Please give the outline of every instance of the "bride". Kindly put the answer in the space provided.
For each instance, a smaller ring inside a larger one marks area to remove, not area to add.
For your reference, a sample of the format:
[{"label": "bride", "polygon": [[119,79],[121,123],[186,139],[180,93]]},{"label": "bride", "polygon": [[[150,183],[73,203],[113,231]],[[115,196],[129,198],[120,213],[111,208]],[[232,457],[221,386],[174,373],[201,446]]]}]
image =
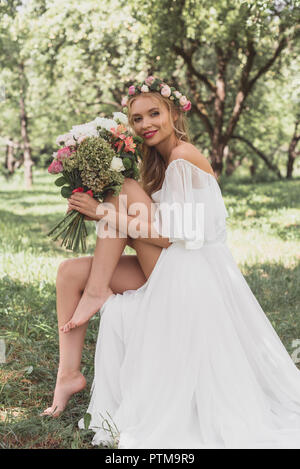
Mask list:
[{"label": "bride", "polygon": [[[192,107],[186,97],[157,78],[148,76],[143,84],[132,85],[122,104],[128,107],[129,122],[135,133],[144,138],[141,174],[142,184],[126,178],[119,197],[108,194],[103,205],[82,193],[73,194],[69,200],[69,209],[75,209],[97,222],[97,241],[94,255],[64,261],[59,267],[57,277],[57,305],[60,357],[53,403],[42,415],[60,416],[71,396],[85,387],[86,381],[80,371],[81,354],[88,321],[99,310],[101,318],[95,356],[95,373],[88,413],[91,418],[88,426],[96,432],[92,444],[100,444],[110,439],[104,427],[108,414],[118,430],[118,448],[300,448],[300,374],[242,275],[227,245],[226,220],[228,215],[219,186],[209,162],[190,142],[185,113]],[[98,235],[106,221],[119,236],[105,237]],[[165,208],[178,203],[184,213],[174,212],[171,223]],[[196,219],[201,223],[191,236],[187,235],[187,222]],[[186,209],[188,205],[203,208],[200,218]],[[126,244],[136,249],[136,256],[122,255]],[[130,215],[136,205],[145,207],[138,216]],[[123,203],[123,196],[127,196],[128,210]],[[108,215],[104,216],[103,209],[107,208]],[[177,229],[183,223],[183,232]],[[153,215],[153,200],[156,209]]]}]

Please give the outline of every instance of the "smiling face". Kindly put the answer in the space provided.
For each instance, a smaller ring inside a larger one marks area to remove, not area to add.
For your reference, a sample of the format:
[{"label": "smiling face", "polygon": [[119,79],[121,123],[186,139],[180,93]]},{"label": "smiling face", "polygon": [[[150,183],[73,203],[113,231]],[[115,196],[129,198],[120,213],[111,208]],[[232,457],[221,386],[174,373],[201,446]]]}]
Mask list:
[{"label": "smiling face", "polygon": [[150,146],[154,146],[164,141],[174,134],[174,130],[172,126],[171,117],[169,110],[166,105],[165,105],[158,100],[151,96],[138,96],[132,103],[130,112],[131,116],[132,125],[137,135],[143,138],[146,145]]}]

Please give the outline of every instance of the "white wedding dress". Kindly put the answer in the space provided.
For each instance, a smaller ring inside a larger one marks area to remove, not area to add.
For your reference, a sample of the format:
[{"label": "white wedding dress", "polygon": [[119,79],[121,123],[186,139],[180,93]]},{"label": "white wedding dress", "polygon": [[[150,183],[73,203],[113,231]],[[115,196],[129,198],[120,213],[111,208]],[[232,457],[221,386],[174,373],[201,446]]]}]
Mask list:
[{"label": "white wedding dress", "polygon": [[[184,159],[172,160],[167,169],[162,188],[152,195],[156,207],[154,227],[164,236],[168,235],[173,244],[163,249],[149,278],[141,288],[110,296],[100,310],[101,319],[95,355],[95,372],[91,399],[87,412],[92,416],[89,426],[95,433],[92,443],[96,445],[116,441],[119,449],[162,448],[166,449],[195,448],[243,449],[300,448],[300,372],[292,360],[241,273],[226,243],[226,219],[228,215],[217,179]],[[204,219],[194,238],[176,234],[174,226],[181,223],[178,217],[171,223],[163,221],[162,202],[170,204],[177,202],[182,206],[187,203],[204,203]],[[84,420],[80,419],[79,427],[84,429]]]}]

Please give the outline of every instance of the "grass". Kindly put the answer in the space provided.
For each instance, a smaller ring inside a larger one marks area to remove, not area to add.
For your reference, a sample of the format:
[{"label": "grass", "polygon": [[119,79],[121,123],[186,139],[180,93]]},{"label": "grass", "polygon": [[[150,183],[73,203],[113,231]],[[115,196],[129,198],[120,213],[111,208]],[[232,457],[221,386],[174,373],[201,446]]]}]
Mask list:
[{"label": "grass", "polygon": [[[98,314],[90,321],[82,361],[82,370],[88,381],[87,389],[72,398],[65,412],[57,419],[39,417],[39,413],[50,403],[55,382],[58,359],[58,344],[56,314],[55,279],[58,266],[61,260],[78,255],[67,251],[46,237],[46,233],[66,210],[66,203],[58,197],[58,191],[53,182],[53,178],[44,171],[36,170],[34,188],[27,192],[23,187],[23,174],[19,171],[11,182],[1,179],[0,208],[0,249],[1,255],[0,278],[0,335],[6,344],[6,362],[0,366],[0,447],[4,449],[17,448],[43,448],[48,449],[91,448],[92,431],[78,429],[77,422],[85,413],[89,400],[89,391],[93,375],[94,350],[99,326]],[[222,193],[230,216],[228,220],[228,244],[249,285],[289,353],[294,352],[293,341],[300,338],[300,313],[299,309],[300,285],[299,227],[300,221],[300,180],[262,183],[252,183],[246,180],[225,179],[222,183]],[[88,254],[92,254],[96,238],[94,224],[89,223]],[[125,253],[135,253],[130,247],[126,247]]]}]

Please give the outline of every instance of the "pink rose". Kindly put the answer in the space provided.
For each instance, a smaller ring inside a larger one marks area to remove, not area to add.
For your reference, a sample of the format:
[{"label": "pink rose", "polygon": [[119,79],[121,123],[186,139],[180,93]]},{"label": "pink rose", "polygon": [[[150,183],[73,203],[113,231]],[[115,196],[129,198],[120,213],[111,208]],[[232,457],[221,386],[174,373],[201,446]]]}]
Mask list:
[{"label": "pink rose", "polygon": [[63,171],[63,166],[61,162],[57,160],[53,160],[53,161],[48,168],[48,172],[52,174],[57,174]]},{"label": "pink rose", "polygon": [[152,76],[148,76],[145,80],[146,85],[150,86],[155,80],[156,79]]},{"label": "pink rose", "polygon": [[169,86],[168,85],[164,85],[161,89],[161,95],[165,97],[169,97],[171,94],[171,90]]},{"label": "pink rose", "polygon": [[128,90],[128,94],[130,95],[134,95],[135,93],[135,86],[133,85],[131,85]]},{"label": "pink rose", "polygon": [[190,110],[192,106],[191,107],[191,103],[192,102],[188,101],[187,102],[182,108],[183,112],[184,110],[185,112]]},{"label": "pink rose", "polygon": [[73,150],[69,147],[65,147],[60,149],[57,151],[57,160],[60,161],[61,161],[66,158],[69,157],[74,150]]},{"label": "pink rose", "polygon": [[126,95],[124,98],[123,96],[121,103],[122,107],[128,106],[127,105],[128,101],[128,97]]},{"label": "pink rose", "polygon": [[179,101],[181,106],[185,106],[186,105],[188,101],[186,97],[187,96],[181,96]]}]

